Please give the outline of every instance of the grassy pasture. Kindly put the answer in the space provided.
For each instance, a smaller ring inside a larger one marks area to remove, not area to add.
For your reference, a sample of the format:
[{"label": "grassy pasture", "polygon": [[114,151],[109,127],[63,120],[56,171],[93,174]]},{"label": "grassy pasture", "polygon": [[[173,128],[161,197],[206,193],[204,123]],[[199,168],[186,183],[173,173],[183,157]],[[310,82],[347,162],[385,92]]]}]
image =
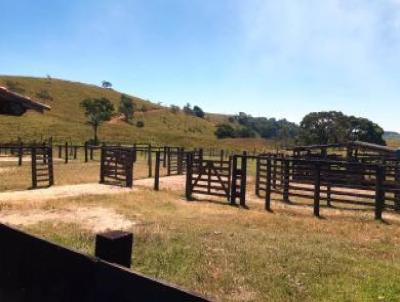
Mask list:
[{"label": "grassy pasture", "polygon": [[[248,194],[248,210],[230,206],[223,200],[202,198],[193,202],[185,202],[183,190],[162,190],[158,192],[140,186],[135,192],[109,195],[78,197],[31,203],[0,203],[0,216],[16,213],[28,216],[33,212],[40,211],[44,215],[68,208],[76,209],[92,207],[111,209],[136,223],[130,229],[135,235],[135,243],[132,268],[147,275],[163,279],[207,295],[219,301],[400,301],[400,221],[390,216],[384,224],[373,221],[373,212],[321,209],[324,219],[313,218],[311,207],[283,206],[280,196],[274,195],[273,213],[263,212],[263,201],[254,196],[250,176]],[[68,247],[92,254],[95,233],[77,223],[54,220],[45,220],[32,224],[19,226],[27,231]],[[71,162],[67,165],[56,163],[56,184],[98,181],[98,163]],[[146,175],[147,169],[141,157],[142,166],[135,167],[138,179]],[[66,174],[63,178],[57,177],[57,171]]]}]

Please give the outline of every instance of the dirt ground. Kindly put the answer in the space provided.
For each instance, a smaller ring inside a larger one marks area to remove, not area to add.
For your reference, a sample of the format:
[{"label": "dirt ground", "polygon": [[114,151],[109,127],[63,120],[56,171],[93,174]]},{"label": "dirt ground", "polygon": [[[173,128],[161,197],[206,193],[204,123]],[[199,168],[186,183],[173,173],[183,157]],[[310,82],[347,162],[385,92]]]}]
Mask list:
[{"label": "dirt ground", "polygon": [[128,219],[114,210],[110,208],[100,207],[95,206],[91,207],[85,206],[70,206],[66,208],[52,210],[36,209],[25,211],[13,211],[4,213],[0,212],[0,221],[3,223],[18,226],[22,225],[27,226],[36,224],[40,222],[50,221],[56,223],[74,223],[79,225],[83,228],[96,233],[108,230],[125,230],[130,228],[136,223]]},{"label": "dirt ground", "polygon": [[[56,223],[74,223],[79,225],[83,228],[96,233],[112,229],[125,230],[130,228],[137,223],[128,219],[111,208],[96,206],[69,206],[59,209],[43,209],[38,206],[50,200],[91,195],[103,195],[129,193],[140,190],[140,187],[147,187],[152,188],[154,185],[154,178],[136,180],[133,188],[126,188],[118,186],[108,185],[95,183],[87,184],[56,186],[33,190],[29,190],[6,192],[0,193],[0,222],[16,226],[27,226],[48,221]],[[169,190],[184,190],[185,176],[173,176],[160,179],[160,187]],[[24,209],[1,210],[12,205],[22,205]],[[6,172],[8,168],[1,168],[0,172]]]}]

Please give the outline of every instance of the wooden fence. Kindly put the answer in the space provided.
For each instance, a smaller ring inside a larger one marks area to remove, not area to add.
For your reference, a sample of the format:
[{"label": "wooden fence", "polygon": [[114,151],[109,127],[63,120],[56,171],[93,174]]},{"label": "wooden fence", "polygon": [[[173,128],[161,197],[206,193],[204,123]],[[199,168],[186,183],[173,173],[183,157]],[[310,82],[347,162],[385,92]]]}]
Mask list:
[{"label": "wooden fence", "polygon": [[210,301],[197,294],[186,291],[170,284],[146,277],[119,266],[103,261],[98,258],[90,257],[43,240],[4,225],[0,224],[0,301],[15,302],[32,302],[36,301],[45,302],[126,302],[163,301],[170,302],[174,301],[191,302]]},{"label": "wooden fence", "polygon": [[398,168],[380,165],[356,163],[340,161],[310,160],[269,156],[257,158],[256,187],[256,192],[259,196],[262,191],[265,195],[266,209],[270,209],[270,197],[271,193],[281,194],[284,202],[289,202],[291,197],[313,200],[314,214],[319,217],[320,202],[325,201],[328,207],[341,204],[374,208],[376,219],[381,219],[383,209],[398,210],[400,202],[400,184],[397,176]]}]

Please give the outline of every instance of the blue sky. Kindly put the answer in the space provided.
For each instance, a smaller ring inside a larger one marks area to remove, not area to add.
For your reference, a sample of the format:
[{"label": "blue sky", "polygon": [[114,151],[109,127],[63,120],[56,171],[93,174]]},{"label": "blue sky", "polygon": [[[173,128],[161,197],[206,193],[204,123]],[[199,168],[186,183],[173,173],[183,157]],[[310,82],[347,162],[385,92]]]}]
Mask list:
[{"label": "blue sky", "polygon": [[372,119],[388,130],[400,131],[400,0],[140,0],[2,0],[0,4],[1,13],[0,74],[44,76],[48,73],[54,77],[97,84],[108,79],[116,89],[158,102],[181,105],[187,102],[199,105],[208,112],[235,113],[242,111],[258,116],[285,118],[297,122],[310,111],[335,110]]}]

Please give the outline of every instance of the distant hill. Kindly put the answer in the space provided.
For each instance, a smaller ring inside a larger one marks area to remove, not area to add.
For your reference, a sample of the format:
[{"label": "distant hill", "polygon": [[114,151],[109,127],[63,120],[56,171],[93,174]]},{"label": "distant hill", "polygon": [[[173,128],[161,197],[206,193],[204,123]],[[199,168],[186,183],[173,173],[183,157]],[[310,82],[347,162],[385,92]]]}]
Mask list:
[{"label": "distant hill", "polygon": [[[106,96],[118,108],[121,92],[111,89],[106,89],[93,85],[56,79],[9,76],[0,76],[0,86],[12,87],[18,92],[51,106],[51,110],[43,114],[29,112],[22,117],[0,116],[0,141],[7,141],[14,140],[20,137],[25,140],[38,140],[52,136],[55,141],[70,141],[76,143],[81,143],[92,137],[92,130],[85,122],[83,111],[79,105],[82,100],[89,97],[97,98]],[[247,139],[231,139],[217,140],[214,134],[217,124],[221,122],[230,123],[227,115],[209,114],[203,119],[188,115],[181,112],[175,113],[169,108],[163,107],[146,100],[132,96],[138,110],[135,114],[133,125],[125,123],[117,116],[111,121],[100,127],[99,132],[100,140],[131,143],[136,142],[146,142],[156,144],[170,145],[224,147],[243,149],[262,149],[270,145],[265,140],[257,138]],[[136,127],[136,121],[144,121],[144,128]]]},{"label": "distant hill", "polygon": [[384,135],[383,136],[385,140],[388,139],[400,139],[400,133],[392,131],[385,131]]}]

